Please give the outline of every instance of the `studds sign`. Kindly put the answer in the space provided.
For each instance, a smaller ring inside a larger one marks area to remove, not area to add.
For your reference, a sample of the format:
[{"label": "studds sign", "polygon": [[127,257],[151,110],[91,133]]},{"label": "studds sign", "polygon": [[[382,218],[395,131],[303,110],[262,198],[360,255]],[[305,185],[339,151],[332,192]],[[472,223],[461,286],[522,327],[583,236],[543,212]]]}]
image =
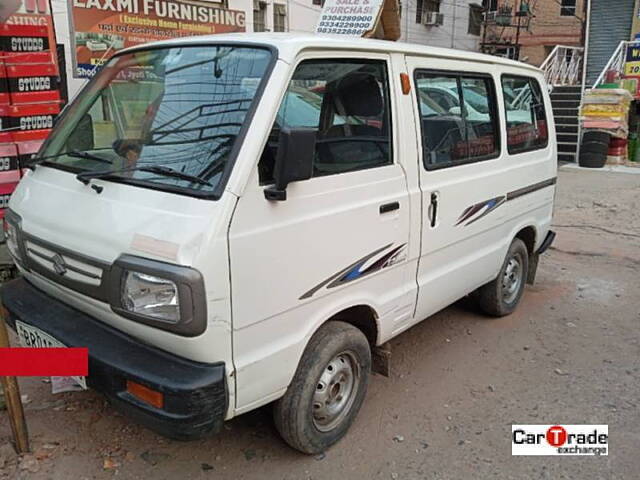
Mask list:
[{"label": "studds sign", "polygon": [[316,33],[322,33],[337,34],[353,36],[360,36],[374,29],[377,23],[381,8],[384,0],[326,0],[316,29]]},{"label": "studds sign", "polygon": [[220,4],[215,4],[194,0],[69,0],[71,14],[70,19],[74,48],[75,76],[79,78],[88,78],[94,75],[98,67],[104,63],[116,52],[127,47],[153,41],[186,36],[245,31],[245,13],[241,11],[223,9]]}]

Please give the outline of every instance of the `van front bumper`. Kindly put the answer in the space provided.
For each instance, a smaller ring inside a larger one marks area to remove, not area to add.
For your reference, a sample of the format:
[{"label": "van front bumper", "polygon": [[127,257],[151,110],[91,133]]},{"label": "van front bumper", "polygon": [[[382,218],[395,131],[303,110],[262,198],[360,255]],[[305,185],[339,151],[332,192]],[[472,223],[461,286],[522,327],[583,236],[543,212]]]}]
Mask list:
[{"label": "van front bumper", "polygon": [[[175,356],[143,343],[67,305],[39,290],[23,278],[19,278],[3,285],[0,294],[4,306],[8,312],[8,324],[15,330],[15,319],[44,331],[68,347],[87,347],[89,352],[89,374],[87,378],[88,386],[104,394],[115,407],[138,422],[165,436],[176,439],[191,439],[219,431],[222,426],[228,405],[224,363],[206,364],[192,361]],[[127,380],[133,381],[164,394],[163,408],[157,408],[138,399],[126,391]]]}]

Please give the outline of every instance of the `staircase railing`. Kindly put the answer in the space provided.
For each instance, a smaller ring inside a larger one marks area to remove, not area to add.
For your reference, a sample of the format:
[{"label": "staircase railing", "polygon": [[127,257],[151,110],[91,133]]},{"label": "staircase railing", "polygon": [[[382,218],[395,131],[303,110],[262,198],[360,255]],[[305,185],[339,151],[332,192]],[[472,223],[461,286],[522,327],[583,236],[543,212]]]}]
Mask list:
[{"label": "staircase railing", "polygon": [[560,86],[561,85],[581,85],[581,79],[584,49],[579,47],[556,45],[550,54],[549,54],[540,67],[543,71],[548,85]]},{"label": "staircase railing", "polygon": [[633,42],[625,41],[621,41],[606,65],[601,72],[598,77],[593,84],[593,88],[594,88],[603,83],[606,75],[609,70],[614,70],[618,72],[622,72],[626,56],[627,46]]}]

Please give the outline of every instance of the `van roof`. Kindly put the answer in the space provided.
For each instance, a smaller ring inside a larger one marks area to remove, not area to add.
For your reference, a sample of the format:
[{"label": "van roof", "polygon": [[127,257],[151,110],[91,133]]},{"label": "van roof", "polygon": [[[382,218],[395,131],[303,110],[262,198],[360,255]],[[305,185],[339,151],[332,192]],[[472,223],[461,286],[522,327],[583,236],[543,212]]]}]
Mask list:
[{"label": "van roof", "polygon": [[[304,49],[332,49],[339,50],[344,49],[376,52],[403,53],[469,61],[470,51],[443,48],[417,44],[335,35],[300,33],[227,33],[223,34],[206,35],[159,41],[126,49],[127,51],[151,46],[171,46],[176,45],[229,42],[253,43],[270,45],[277,48],[281,59],[290,62],[294,59],[297,53]],[[482,63],[502,65],[531,70],[541,72],[537,67],[524,63],[472,51],[472,61]]]}]

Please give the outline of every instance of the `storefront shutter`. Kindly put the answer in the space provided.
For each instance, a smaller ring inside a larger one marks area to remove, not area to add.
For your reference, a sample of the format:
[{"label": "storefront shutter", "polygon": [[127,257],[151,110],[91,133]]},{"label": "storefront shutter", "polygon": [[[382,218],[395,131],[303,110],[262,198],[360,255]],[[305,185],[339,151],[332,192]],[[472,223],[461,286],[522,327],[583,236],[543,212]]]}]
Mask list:
[{"label": "storefront shutter", "polygon": [[591,86],[607,63],[621,40],[630,40],[632,19],[634,12],[634,0],[591,0],[591,11],[589,31],[586,87]]}]

